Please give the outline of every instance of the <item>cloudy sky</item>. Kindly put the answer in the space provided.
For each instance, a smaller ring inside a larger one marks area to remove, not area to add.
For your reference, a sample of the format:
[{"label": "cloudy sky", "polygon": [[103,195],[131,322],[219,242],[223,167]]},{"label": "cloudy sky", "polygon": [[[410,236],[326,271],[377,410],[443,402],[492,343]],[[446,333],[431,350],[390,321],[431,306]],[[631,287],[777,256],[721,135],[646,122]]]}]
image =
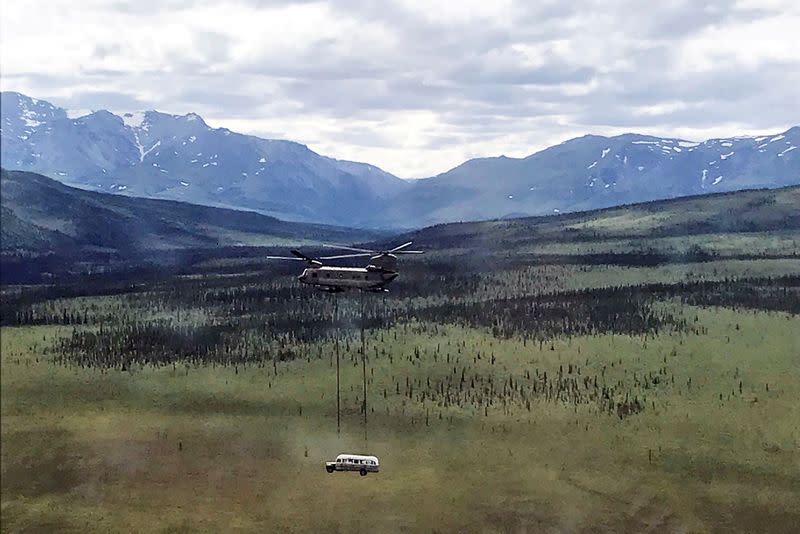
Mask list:
[{"label": "cloudy sky", "polygon": [[295,139],[328,156],[367,161],[405,178],[436,175],[474,156],[521,156],[585,133],[612,134],[633,131],[693,139],[777,131],[800,123],[800,3],[793,0],[658,1],[645,3],[638,0],[509,1],[357,0],[302,1],[284,0],[2,0],[0,38],[0,81],[3,90],[16,90],[73,110],[109,109],[116,113],[150,108],[177,114],[197,112],[211,125],[266,137]]}]

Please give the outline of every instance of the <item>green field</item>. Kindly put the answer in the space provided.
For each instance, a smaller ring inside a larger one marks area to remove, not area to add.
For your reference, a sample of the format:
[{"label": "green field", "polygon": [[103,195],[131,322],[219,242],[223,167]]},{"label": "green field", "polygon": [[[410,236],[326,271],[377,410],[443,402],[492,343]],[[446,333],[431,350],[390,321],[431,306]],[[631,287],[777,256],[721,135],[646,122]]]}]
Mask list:
[{"label": "green field", "polygon": [[[349,361],[357,354],[344,354],[342,436],[336,437],[335,378],[327,348],[319,359],[281,363],[276,370],[251,365],[235,369],[187,366],[102,371],[53,366],[31,346],[43,346],[59,327],[4,328],[2,337],[3,529],[9,531],[27,528],[90,530],[310,530],[449,531],[588,530],[793,531],[800,520],[800,359],[800,319],[782,314],[685,309],[709,329],[706,335],[660,336],[646,340],[624,336],[580,337],[539,349],[513,340],[499,341],[479,330],[452,327],[417,333],[398,327],[400,343],[371,336],[366,344],[394,354],[369,359],[370,394],[366,446],[359,407],[360,367]],[[461,363],[470,360],[470,372],[502,382],[512,375],[525,385],[524,372],[539,369],[553,373],[572,362],[587,377],[606,367],[605,382],[611,383],[668,368],[669,384],[642,393],[655,406],[626,419],[599,412],[597,406],[535,399],[529,409],[520,401],[497,402],[486,411],[414,401],[394,393],[392,377],[409,377],[413,383],[449,375],[451,365],[430,358],[437,345],[455,357],[462,342]],[[325,474],[321,462],[349,450],[366,450],[381,457],[382,473],[362,478],[354,474]],[[467,356],[477,352],[497,354],[495,364]],[[412,356],[415,348],[424,352],[418,361]]]},{"label": "green field", "polygon": [[[697,244],[714,249],[714,256],[665,261],[626,256],[626,241],[606,234],[596,245],[607,258],[565,241],[557,259],[531,259],[528,241],[515,252],[497,241],[488,255],[466,260],[460,243],[431,247],[428,255],[402,262],[403,274],[387,295],[330,295],[297,286],[292,267],[268,265],[252,258],[201,261],[179,275],[117,281],[86,281],[3,290],[2,363],[2,531],[147,532],[797,532],[800,516],[800,268],[792,238],[761,239],[759,231],[669,236],[684,251]],[[379,474],[326,473],[323,464],[342,452],[376,454],[382,462]],[[336,340],[341,362],[341,430],[336,432]],[[368,394],[365,425],[363,412],[362,329]],[[751,250],[757,243],[771,255],[760,259]]]}]

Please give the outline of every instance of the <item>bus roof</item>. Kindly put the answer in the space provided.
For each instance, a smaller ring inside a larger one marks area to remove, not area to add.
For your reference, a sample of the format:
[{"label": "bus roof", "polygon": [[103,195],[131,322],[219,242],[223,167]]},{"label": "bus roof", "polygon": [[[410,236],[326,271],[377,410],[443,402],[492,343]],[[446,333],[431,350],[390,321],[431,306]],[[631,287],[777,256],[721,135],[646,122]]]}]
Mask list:
[{"label": "bus roof", "polygon": [[337,460],[342,459],[370,460],[371,460],[378,464],[378,458],[375,456],[368,455],[348,454],[344,453],[337,456]]}]

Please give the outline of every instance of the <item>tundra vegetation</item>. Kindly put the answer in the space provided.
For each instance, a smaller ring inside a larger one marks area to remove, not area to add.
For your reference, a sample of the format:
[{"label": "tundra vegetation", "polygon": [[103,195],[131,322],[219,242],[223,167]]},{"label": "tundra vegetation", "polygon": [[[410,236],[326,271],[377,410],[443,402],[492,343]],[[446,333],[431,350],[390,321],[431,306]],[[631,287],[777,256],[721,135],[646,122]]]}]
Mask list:
[{"label": "tundra vegetation", "polygon": [[[794,218],[769,225],[729,225],[727,230],[669,223],[687,211],[668,206],[647,216],[653,225],[641,226],[635,211],[607,214],[434,227],[412,235],[429,253],[401,261],[401,276],[388,294],[327,294],[302,286],[292,277],[298,265],[267,264],[256,249],[196,259],[176,272],[66,278],[53,284],[2,288],[2,530],[147,531],[398,531],[451,532],[592,531],[795,532],[800,518],[800,262]],[[325,473],[324,463],[342,452],[375,454],[381,459],[381,473],[364,477]],[[336,426],[336,353],[341,361],[341,431]],[[363,396],[362,357],[366,360],[367,403]]]}]

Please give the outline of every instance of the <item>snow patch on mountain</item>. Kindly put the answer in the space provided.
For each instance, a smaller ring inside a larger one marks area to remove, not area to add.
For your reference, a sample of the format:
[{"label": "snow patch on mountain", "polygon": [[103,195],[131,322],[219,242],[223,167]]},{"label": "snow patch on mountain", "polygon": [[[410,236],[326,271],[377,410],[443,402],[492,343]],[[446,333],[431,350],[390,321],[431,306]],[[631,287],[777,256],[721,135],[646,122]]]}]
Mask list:
[{"label": "snow patch on mountain", "polygon": [[144,122],[145,118],[145,113],[140,111],[141,112],[124,113],[122,117],[123,121],[125,125],[131,128],[140,128]]},{"label": "snow patch on mountain", "polygon": [[33,111],[26,108],[23,108],[22,118],[26,126],[31,127],[39,127],[42,123],[41,121],[37,120],[38,116],[36,112]]},{"label": "snow patch on mountain", "polygon": [[[161,145],[161,141],[159,140],[148,149],[147,150],[143,150],[143,146],[139,143],[140,157],[140,161],[143,161],[145,157],[157,147]],[[138,140],[138,135],[137,137],[137,142]]]}]

